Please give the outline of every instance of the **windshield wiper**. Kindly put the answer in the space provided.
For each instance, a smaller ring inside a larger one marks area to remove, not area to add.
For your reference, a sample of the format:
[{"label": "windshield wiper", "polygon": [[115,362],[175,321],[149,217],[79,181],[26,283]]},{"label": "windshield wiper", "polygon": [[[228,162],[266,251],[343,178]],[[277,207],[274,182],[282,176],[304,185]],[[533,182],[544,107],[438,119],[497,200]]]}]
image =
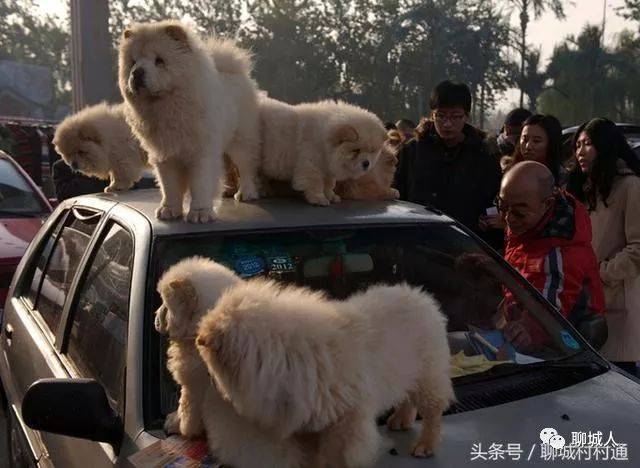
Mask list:
[{"label": "windshield wiper", "polygon": [[587,359],[578,359],[583,353],[577,355],[571,356],[560,360],[544,361],[528,364],[520,364],[513,362],[498,364],[483,372],[461,376],[456,379],[456,382],[461,384],[468,383],[473,383],[481,381],[488,380],[498,377],[502,377],[540,370],[574,370],[592,374],[600,373],[609,368],[596,360],[591,358],[591,354],[587,355]]}]

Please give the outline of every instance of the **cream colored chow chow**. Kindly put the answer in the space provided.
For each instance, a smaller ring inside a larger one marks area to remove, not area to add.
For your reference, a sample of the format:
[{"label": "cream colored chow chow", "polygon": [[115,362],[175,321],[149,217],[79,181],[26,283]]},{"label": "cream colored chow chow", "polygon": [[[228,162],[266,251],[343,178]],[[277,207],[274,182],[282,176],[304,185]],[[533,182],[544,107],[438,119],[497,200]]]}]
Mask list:
[{"label": "cream colored chow chow", "polygon": [[178,410],[166,416],[165,427],[166,433],[179,433],[186,437],[196,437],[205,433],[211,450],[221,460],[238,468],[253,467],[258,459],[261,466],[272,468],[297,468],[302,466],[302,453],[295,440],[280,440],[238,415],[230,403],[226,402],[211,383],[206,367],[199,355],[195,345],[195,336],[198,324],[205,312],[213,307],[224,291],[241,281],[232,271],[206,258],[192,257],[175,264],[162,275],[157,288],[163,302],[156,312],[155,325],[157,331],[167,336],[169,340],[167,367],[174,379],[181,387]]},{"label": "cream colored chow chow", "polygon": [[95,177],[105,180],[110,180],[110,184],[105,188],[105,192],[110,192],[129,189],[141,178],[144,170],[148,168],[147,156],[125,120],[123,104],[112,105],[102,103],[86,108],[64,119],[57,127],[53,140],[56,150],[68,165],[88,176]]},{"label": "cream colored chow chow", "polygon": [[252,280],[239,283],[225,293],[201,321],[197,339],[198,348],[219,390],[241,415],[287,438],[296,433],[318,433],[318,465],[361,467],[373,463],[380,447],[380,437],[376,428],[375,417],[386,409],[398,404],[402,413],[392,416],[390,426],[396,428],[395,420],[410,412],[414,403],[423,417],[421,434],[411,453],[417,457],[434,454],[439,439],[442,414],[454,397],[450,376],[450,355],[446,332],[446,319],[431,296],[407,285],[375,286],[342,302],[329,300],[322,294],[298,287],[284,287],[272,281]]},{"label": "cream colored chow chow", "polygon": [[293,189],[303,192],[308,203],[325,206],[341,200],[334,190],[337,181],[362,177],[375,166],[386,135],[382,122],[373,114],[361,108],[339,101],[325,101],[301,104],[293,106],[273,99],[262,97],[259,104],[262,140],[262,171],[265,176],[272,179],[291,182]]},{"label": "cream colored chow chow", "polygon": [[156,213],[160,219],[181,218],[186,194],[190,195],[190,205],[186,219],[191,222],[206,222],[215,219],[213,204],[221,195],[224,175],[223,153],[227,153],[238,169],[240,177],[239,199],[248,200],[259,197],[254,179],[259,166],[259,137],[256,87],[250,76],[252,64],[249,53],[230,42],[212,38],[206,43],[184,25],[176,21],[165,21],[157,23],[136,25],[124,32],[119,51],[119,85],[126,104],[127,120],[149,154],[149,160],[156,171],[162,194],[162,202]]}]

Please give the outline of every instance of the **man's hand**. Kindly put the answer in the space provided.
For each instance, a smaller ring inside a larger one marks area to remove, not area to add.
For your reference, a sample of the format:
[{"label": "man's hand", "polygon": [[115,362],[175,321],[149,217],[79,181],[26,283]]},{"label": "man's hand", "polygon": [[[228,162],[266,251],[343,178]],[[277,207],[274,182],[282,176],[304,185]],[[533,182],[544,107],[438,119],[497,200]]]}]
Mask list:
[{"label": "man's hand", "polygon": [[516,348],[526,347],[531,345],[532,341],[531,337],[528,331],[526,326],[523,322],[519,321],[510,321],[512,322],[507,322],[502,331],[506,339],[512,343]]}]

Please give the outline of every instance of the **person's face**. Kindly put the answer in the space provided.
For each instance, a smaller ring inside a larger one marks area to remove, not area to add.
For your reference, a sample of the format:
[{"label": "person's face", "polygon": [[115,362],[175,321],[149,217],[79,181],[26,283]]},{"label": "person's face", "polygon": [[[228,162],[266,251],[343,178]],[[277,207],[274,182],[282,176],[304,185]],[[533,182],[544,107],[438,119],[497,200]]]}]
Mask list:
[{"label": "person's face", "polygon": [[548,137],[544,129],[538,125],[526,125],[523,129],[520,138],[520,144],[521,152],[525,160],[529,160],[539,162],[543,164],[547,164]]},{"label": "person's face", "polygon": [[503,220],[505,224],[514,235],[520,235],[535,227],[540,222],[551,206],[553,202],[553,197],[543,198],[540,194],[538,190],[523,190],[521,187],[503,186],[500,191],[500,195],[496,198],[496,204]]},{"label": "person's face", "polygon": [[590,173],[590,172],[597,157],[597,151],[590,138],[586,132],[582,132],[577,139],[575,146],[575,156],[582,172],[586,174]]},{"label": "person's face", "polygon": [[459,140],[462,136],[464,126],[467,120],[468,116],[464,109],[456,107],[452,108],[442,108],[438,109],[433,112],[433,117],[435,124],[436,131],[441,138],[446,141],[454,141]]}]

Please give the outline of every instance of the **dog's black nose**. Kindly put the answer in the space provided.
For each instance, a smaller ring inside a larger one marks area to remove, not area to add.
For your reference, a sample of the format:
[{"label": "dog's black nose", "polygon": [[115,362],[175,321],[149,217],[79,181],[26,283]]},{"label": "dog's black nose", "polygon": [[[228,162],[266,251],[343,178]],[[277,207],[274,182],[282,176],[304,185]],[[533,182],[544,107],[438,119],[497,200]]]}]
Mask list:
[{"label": "dog's black nose", "polygon": [[144,84],[145,72],[143,68],[137,68],[132,72],[133,74],[133,84],[134,88],[136,91],[144,87]]},{"label": "dog's black nose", "polygon": [[367,170],[369,167],[370,166],[370,162],[367,160],[366,160],[362,162],[362,166],[364,170]]}]

